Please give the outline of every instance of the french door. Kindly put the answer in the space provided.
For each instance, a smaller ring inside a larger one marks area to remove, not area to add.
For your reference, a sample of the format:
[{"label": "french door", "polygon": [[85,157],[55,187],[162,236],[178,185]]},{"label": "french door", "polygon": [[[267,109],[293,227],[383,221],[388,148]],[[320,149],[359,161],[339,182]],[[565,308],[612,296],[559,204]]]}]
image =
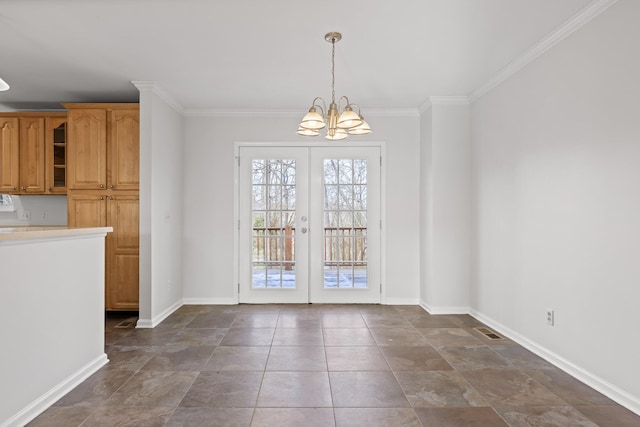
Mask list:
[{"label": "french door", "polygon": [[238,207],[239,217],[239,302],[252,303],[379,303],[381,286],[380,215],[380,147],[358,146],[319,146],[305,147],[241,146],[238,151],[239,157]]}]

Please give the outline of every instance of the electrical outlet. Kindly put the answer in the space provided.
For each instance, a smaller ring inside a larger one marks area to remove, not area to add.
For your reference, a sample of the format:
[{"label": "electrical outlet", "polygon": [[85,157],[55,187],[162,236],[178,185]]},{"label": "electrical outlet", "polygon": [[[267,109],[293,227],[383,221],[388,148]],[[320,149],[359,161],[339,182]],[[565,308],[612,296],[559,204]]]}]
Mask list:
[{"label": "electrical outlet", "polygon": [[40,214],[40,218],[42,222],[46,223],[48,219],[48,211],[46,210],[42,210]]},{"label": "electrical outlet", "polygon": [[547,309],[546,312],[546,323],[551,326],[554,326],[554,310],[552,309]]},{"label": "electrical outlet", "polygon": [[31,211],[29,210],[18,210],[18,219],[22,221],[29,221],[31,218]]}]

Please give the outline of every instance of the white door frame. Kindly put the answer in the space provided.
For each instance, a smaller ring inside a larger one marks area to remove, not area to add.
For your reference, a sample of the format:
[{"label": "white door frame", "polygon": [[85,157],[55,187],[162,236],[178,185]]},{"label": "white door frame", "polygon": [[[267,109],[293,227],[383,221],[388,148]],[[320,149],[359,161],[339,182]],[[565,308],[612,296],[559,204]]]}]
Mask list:
[{"label": "white door frame", "polygon": [[235,302],[239,304],[240,276],[240,213],[239,209],[240,201],[240,188],[239,184],[240,176],[240,147],[316,147],[339,146],[376,147],[380,149],[381,156],[380,179],[380,204],[381,208],[380,215],[381,222],[380,237],[380,271],[381,287],[380,304],[386,304],[386,215],[386,145],[385,141],[365,142],[358,141],[338,142],[312,141],[308,142],[234,142],[234,219],[233,223],[234,235],[234,259],[233,294]]}]

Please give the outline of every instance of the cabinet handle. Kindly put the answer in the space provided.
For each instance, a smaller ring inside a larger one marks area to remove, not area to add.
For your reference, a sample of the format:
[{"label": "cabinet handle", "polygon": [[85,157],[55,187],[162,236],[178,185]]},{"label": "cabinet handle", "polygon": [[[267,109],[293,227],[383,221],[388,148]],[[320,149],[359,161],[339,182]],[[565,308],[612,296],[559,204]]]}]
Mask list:
[{"label": "cabinet handle", "polygon": [[23,186],[21,189],[22,191],[26,191],[26,187]]},{"label": "cabinet handle", "polygon": [[17,191],[17,187],[14,186],[13,189],[15,191]]},{"label": "cabinet handle", "polygon": [[52,191],[52,187],[48,187],[47,189],[48,191]]},{"label": "cabinet handle", "polygon": [[113,197],[111,196],[108,197],[109,200],[113,200]]},{"label": "cabinet handle", "polygon": [[100,200],[104,200],[104,197],[102,196],[100,196]]},{"label": "cabinet handle", "polygon": [[114,185],[109,185],[109,189],[113,189],[114,187]]},{"label": "cabinet handle", "polygon": [[104,188],[104,184],[100,184],[99,188],[103,189]]}]

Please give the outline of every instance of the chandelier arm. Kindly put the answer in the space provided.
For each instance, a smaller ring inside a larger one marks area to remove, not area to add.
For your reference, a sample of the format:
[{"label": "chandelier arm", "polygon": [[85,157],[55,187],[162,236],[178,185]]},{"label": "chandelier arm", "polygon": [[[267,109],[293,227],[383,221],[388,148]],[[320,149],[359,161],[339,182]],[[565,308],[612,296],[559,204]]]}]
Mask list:
[{"label": "chandelier arm", "polygon": [[[326,104],[323,98],[319,97],[316,97],[313,101],[313,106],[318,108],[321,110],[322,114],[322,116],[326,118],[326,114],[327,110],[326,108]],[[321,105],[315,102],[319,100],[320,102],[321,100],[322,105]]]},{"label": "chandelier arm", "polygon": [[346,102],[345,107],[350,107],[351,105],[349,100],[347,96],[343,96],[339,98],[338,104],[338,108],[340,109],[340,105],[342,100],[344,99]]},{"label": "chandelier arm", "polygon": [[332,75],[332,103],[336,102],[335,101],[335,47],[336,39],[332,37],[331,41],[332,45],[332,55],[331,59],[332,65],[331,71]]}]

